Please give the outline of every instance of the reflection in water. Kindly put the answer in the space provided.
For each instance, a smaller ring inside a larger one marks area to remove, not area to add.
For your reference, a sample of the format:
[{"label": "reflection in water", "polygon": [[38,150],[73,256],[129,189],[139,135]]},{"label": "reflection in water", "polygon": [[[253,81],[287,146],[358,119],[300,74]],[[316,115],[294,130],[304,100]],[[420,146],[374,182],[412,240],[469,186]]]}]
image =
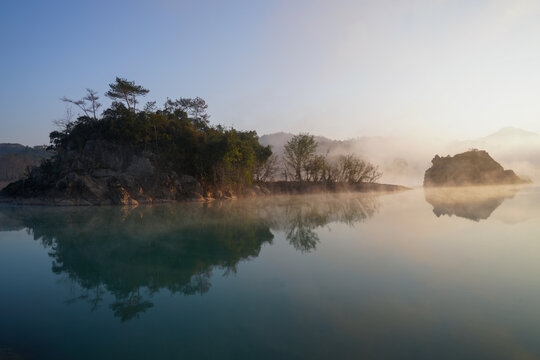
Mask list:
[{"label": "reflection in water", "polygon": [[426,201],[432,205],[434,214],[438,217],[442,215],[456,216],[466,218],[475,221],[485,220],[507,199],[512,198],[519,192],[519,188],[513,187],[500,186],[498,187],[474,187],[452,188],[424,188]]},{"label": "reflection in water", "polygon": [[284,231],[289,242],[298,250],[305,252],[315,249],[319,240],[314,230],[332,222],[342,222],[351,225],[371,217],[379,207],[376,198],[365,196],[351,198],[302,196],[289,198],[263,199],[241,202],[219,202],[208,204],[182,204],[132,208],[76,208],[0,207],[0,231],[27,229],[50,250],[49,256],[53,258],[52,272],[62,274],[81,287],[82,293],[66,302],[87,301],[93,311],[101,305],[108,291],[115,298],[109,307],[122,322],[136,317],[153,306],[151,297],[161,289],[168,289],[171,293],[202,294],[210,290],[212,270],[221,269],[227,274],[236,273],[238,262],[259,256],[262,245],[273,241],[272,230]]},{"label": "reflection in water", "polygon": [[344,223],[351,226],[356,223],[360,223],[373,216],[378,209],[378,200],[374,197],[365,196],[353,198],[326,198],[322,202],[319,198],[299,197],[291,199],[274,210],[274,219],[280,219],[274,222],[272,228],[278,230],[283,230],[286,234],[286,238],[295,249],[304,252],[309,252],[315,249],[320,240],[315,230],[332,222]]},{"label": "reflection in water", "polygon": [[272,241],[273,237],[263,220],[250,217],[241,222],[215,214],[210,222],[211,209],[191,206],[184,207],[158,206],[159,207],[134,209],[128,214],[122,208],[84,209],[4,208],[2,224],[7,217],[12,228],[15,219],[23,227],[30,229],[35,237],[51,250],[49,254],[53,259],[52,269],[54,273],[65,274],[83,288],[86,292],[78,298],[88,300],[94,308],[102,301],[103,287],[115,296],[116,301],[109,306],[123,321],[149,309],[152,305],[140,290],[145,287],[148,297],[162,288],[185,294],[203,293],[209,290],[212,269],[217,266],[228,272],[234,272],[239,261],[258,255],[263,243]]}]

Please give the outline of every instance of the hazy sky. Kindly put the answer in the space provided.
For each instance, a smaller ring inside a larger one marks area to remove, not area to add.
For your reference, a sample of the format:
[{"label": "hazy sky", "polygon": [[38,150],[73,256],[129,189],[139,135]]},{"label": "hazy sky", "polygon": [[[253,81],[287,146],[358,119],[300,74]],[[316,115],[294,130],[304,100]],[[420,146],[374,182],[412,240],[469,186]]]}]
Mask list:
[{"label": "hazy sky", "polygon": [[35,1],[1,0],[0,8],[0,142],[47,143],[53,120],[63,116],[65,108],[59,97],[82,97],[87,86],[103,94],[116,75],[133,80],[152,90],[146,99],[162,103],[169,98],[200,96],[207,100],[212,122],[255,130],[260,134],[281,131],[297,132],[305,131],[334,138],[347,138],[360,136],[421,134],[463,138],[483,136],[507,125],[540,132],[540,1],[455,1],[360,1],[356,0],[330,1],[231,1]]}]

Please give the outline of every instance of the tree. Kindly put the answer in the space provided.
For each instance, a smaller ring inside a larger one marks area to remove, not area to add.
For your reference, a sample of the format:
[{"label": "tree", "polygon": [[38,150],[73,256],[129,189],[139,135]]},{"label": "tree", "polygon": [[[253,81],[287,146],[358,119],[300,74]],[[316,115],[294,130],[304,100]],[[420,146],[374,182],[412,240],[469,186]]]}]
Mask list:
[{"label": "tree", "polygon": [[156,112],[157,108],[156,105],[156,101],[150,101],[145,104],[144,111],[147,113],[152,113]]},{"label": "tree", "polygon": [[307,165],[314,157],[318,145],[313,136],[308,134],[300,134],[295,136],[285,145],[283,158],[286,170],[293,176],[296,181],[303,181],[304,178],[302,174],[303,170],[305,170]]},{"label": "tree", "polygon": [[374,165],[352,154],[343,155],[338,158],[336,167],[337,171],[337,176],[336,180],[340,182],[345,182],[352,184],[365,182],[372,183],[379,179],[382,175],[377,166]]},{"label": "tree", "polygon": [[87,95],[79,100],[75,100],[65,97],[60,98],[63,102],[70,103],[75,105],[81,109],[86,117],[90,118],[91,116],[95,120],[97,120],[97,112],[101,104],[98,102],[99,96],[97,96],[97,92],[91,89],[87,88]]},{"label": "tree", "polygon": [[133,81],[128,81],[127,79],[116,77],[116,82],[109,84],[110,89],[105,95],[110,98],[114,100],[121,100],[125,102],[127,107],[129,111],[135,112],[135,107],[138,102],[137,99],[138,96],[144,96],[150,91],[144,88],[140,85],[136,85]]},{"label": "tree", "polygon": [[155,112],[157,108],[156,105],[156,101],[149,101],[151,102],[147,102],[144,108],[144,112],[152,119],[152,123],[154,132],[154,138],[155,142],[156,150],[158,149],[157,130],[156,125],[156,116]]},{"label": "tree", "polygon": [[186,106],[186,111],[195,121],[201,120],[206,123],[208,122],[209,116],[206,112],[208,106],[205,101],[205,100],[199,97],[191,99],[180,99],[183,100],[188,100],[185,102]]},{"label": "tree", "polygon": [[304,166],[306,180],[316,182],[327,182],[331,181],[331,167],[327,160],[325,156],[321,155],[314,155],[308,160]]},{"label": "tree", "polygon": [[278,159],[277,155],[273,154],[266,159],[267,160],[261,161],[257,159],[255,167],[255,180],[264,182],[265,181],[272,180],[278,170]]},{"label": "tree", "polygon": [[89,113],[90,109],[88,108],[85,100],[84,99],[76,100],[71,99],[64,96],[60,100],[64,102],[73,104],[80,108],[83,112],[85,117],[86,116],[89,117]]},{"label": "tree", "polygon": [[99,96],[97,96],[97,92],[89,88],[87,88],[87,95],[82,99],[89,102],[90,104],[89,110],[91,110],[93,115],[94,120],[97,120],[97,116],[96,114],[99,108],[100,106],[101,108],[101,103],[98,102]]},{"label": "tree", "polygon": [[164,111],[171,114],[179,111],[184,112],[187,116],[191,118],[194,124],[199,128],[203,128],[208,125],[208,121],[210,117],[207,113],[208,106],[205,100],[199,97],[193,98],[180,98],[176,100],[167,99],[164,105]]},{"label": "tree", "polygon": [[65,131],[66,130],[73,124],[73,120],[74,116],[72,110],[70,106],[66,106],[65,114],[64,117],[59,119],[53,120],[53,124],[61,131]]}]

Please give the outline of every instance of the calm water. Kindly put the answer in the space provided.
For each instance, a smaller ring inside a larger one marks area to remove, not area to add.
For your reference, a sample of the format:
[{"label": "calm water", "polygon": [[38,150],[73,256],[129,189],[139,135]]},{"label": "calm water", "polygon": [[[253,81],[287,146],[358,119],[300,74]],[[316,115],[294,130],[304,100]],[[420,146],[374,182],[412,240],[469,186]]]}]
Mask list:
[{"label": "calm water", "polygon": [[209,358],[215,359],[340,358],[481,359],[540,358],[540,188],[528,187],[519,189],[504,188],[493,190],[464,189],[458,192],[414,190],[402,193],[377,196],[360,195],[319,197],[307,196],[217,203],[168,205],[128,209],[115,207],[66,209],[0,206],[0,359],[142,359]]}]

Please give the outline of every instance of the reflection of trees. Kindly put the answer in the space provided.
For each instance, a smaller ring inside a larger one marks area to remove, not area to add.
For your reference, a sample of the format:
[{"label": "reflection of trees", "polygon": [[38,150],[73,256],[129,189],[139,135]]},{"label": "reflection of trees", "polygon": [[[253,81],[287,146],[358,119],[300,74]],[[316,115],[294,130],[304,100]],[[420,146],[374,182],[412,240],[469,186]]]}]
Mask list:
[{"label": "reflection of trees", "polygon": [[456,216],[466,218],[475,221],[485,220],[503,203],[505,199],[513,198],[520,188],[504,186],[491,186],[489,187],[467,187],[445,188],[425,188],[425,200],[432,205],[434,214],[438,217],[442,215]]},{"label": "reflection of trees", "polygon": [[287,239],[295,249],[304,252],[308,252],[314,250],[319,242],[319,236],[315,230],[328,224],[334,222],[344,223],[351,226],[357,223],[362,222],[374,215],[378,208],[378,203],[377,198],[367,195],[357,196],[333,195],[331,196],[304,196],[294,197],[281,204],[274,209],[272,227],[284,231]]},{"label": "reflection of trees", "polygon": [[162,289],[187,295],[202,294],[210,290],[213,272],[219,268],[226,274],[236,273],[238,262],[258,256],[263,244],[272,242],[273,236],[270,229],[282,230],[291,244],[298,250],[307,252],[315,249],[319,241],[316,229],[332,222],[343,222],[351,225],[364,220],[373,215],[377,208],[377,201],[371,197],[352,198],[299,196],[290,198],[260,199],[251,201],[221,202],[202,204],[163,205],[130,209],[117,207],[103,208],[76,208],[0,207],[0,231],[26,228],[50,250],[48,255],[53,259],[52,270],[80,288],[79,294],[66,302],[87,301],[93,311],[105,301],[107,292],[115,298],[109,307],[117,317],[124,321],[137,317],[153,306],[151,300],[154,294]]},{"label": "reflection of trees", "polygon": [[167,289],[174,293],[189,294],[206,293],[211,287],[210,277],[215,269],[221,269],[228,273],[234,273],[239,262],[259,255],[262,244],[272,241],[273,237],[266,222],[256,217],[236,214],[234,209],[226,211],[216,208],[191,204],[180,206],[161,206],[136,208],[126,213],[124,209],[115,207],[105,208],[48,209],[44,208],[1,208],[2,218],[10,218],[10,228],[14,228],[13,219],[17,220],[20,228],[25,227],[31,230],[34,236],[50,249],[49,254],[53,260],[52,271],[65,276],[83,289],[83,294],[69,301],[88,301],[94,309],[103,299],[103,288],[113,295],[115,300],[110,306],[116,316],[123,320],[132,318],[152,307],[150,299],[159,289]]},{"label": "reflection of trees", "polygon": [[126,296],[121,297],[116,299],[110,306],[114,313],[114,315],[120,318],[122,322],[139,316],[140,313],[144,312],[154,306],[151,302],[143,298],[140,293],[139,287],[137,290],[132,291]]}]

